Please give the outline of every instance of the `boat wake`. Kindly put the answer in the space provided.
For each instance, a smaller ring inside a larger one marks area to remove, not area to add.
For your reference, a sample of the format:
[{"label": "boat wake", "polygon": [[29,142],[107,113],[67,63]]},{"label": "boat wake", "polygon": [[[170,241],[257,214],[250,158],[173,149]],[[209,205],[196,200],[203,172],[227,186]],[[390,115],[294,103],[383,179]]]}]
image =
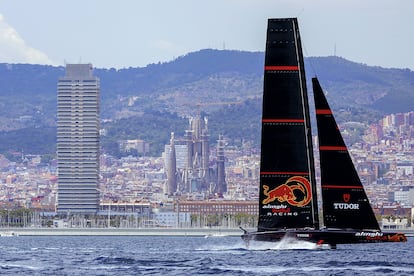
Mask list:
[{"label": "boat wake", "polygon": [[224,234],[217,233],[213,234],[209,234],[204,236],[204,238],[215,238],[226,237],[226,235]]},{"label": "boat wake", "polygon": [[196,248],[196,251],[200,251],[217,252],[227,252],[231,251],[232,253],[236,253],[241,251],[245,251],[247,250],[245,244],[241,241],[239,242],[228,244],[207,244],[200,247]]},{"label": "boat wake", "polygon": [[331,249],[330,245],[324,244],[319,244],[307,241],[300,240],[290,237],[286,237],[278,242],[251,241],[249,243],[246,247],[247,250],[312,250]]},{"label": "boat wake", "polygon": [[[274,242],[257,241],[253,240],[248,243],[248,244],[242,241],[240,241],[233,243],[227,243],[217,237],[219,239],[214,239],[214,243],[204,245],[196,249],[198,251],[221,252],[230,251],[234,253],[240,252],[253,251],[280,250],[316,250],[331,249],[330,245],[324,244],[317,244],[312,242],[300,240],[290,237],[286,237],[281,240],[282,241]],[[215,242],[220,242],[219,245]]]}]

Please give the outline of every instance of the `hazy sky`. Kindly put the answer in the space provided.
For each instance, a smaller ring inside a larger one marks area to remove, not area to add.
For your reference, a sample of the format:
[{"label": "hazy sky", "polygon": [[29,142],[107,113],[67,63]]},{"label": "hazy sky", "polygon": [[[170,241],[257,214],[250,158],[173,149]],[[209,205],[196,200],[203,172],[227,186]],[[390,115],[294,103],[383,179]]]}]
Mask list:
[{"label": "hazy sky", "polygon": [[169,61],[179,56],[205,48],[245,50],[250,51],[264,51],[267,19],[273,17],[298,17],[305,56],[328,56],[334,54],[356,62],[385,67],[407,68],[414,69],[414,0],[206,0],[69,0],[0,0],[0,63],[28,63],[62,65],[66,63],[90,63],[99,68],[108,68],[143,67],[150,63]]}]

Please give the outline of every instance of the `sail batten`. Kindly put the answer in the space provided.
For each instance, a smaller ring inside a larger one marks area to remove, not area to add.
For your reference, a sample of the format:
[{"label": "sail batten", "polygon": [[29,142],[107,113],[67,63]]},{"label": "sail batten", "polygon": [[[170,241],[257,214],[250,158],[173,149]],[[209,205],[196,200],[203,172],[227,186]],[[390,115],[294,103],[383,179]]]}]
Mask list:
[{"label": "sail batten", "polygon": [[324,114],[325,115],[332,115],[332,111],[329,109],[317,109],[316,111],[316,115]]},{"label": "sail batten", "polygon": [[300,172],[284,171],[275,171],[271,172],[260,172],[261,175],[275,175],[273,174],[282,175],[309,175],[309,172]]},{"label": "sail batten", "polygon": [[262,123],[304,123],[304,119],[284,119],[282,118],[278,119],[274,119],[264,118],[263,120],[262,118]]},{"label": "sail batten", "polygon": [[264,67],[265,71],[297,71],[299,70],[299,66],[295,65],[291,66],[287,65],[269,65]]},{"label": "sail batten", "polygon": [[350,186],[342,185],[335,185],[329,184],[325,184],[320,186],[323,188],[325,188],[330,189],[328,188],[337,189],[362,189],[361,186],[354,186],[348,185]]},{"label": "sail batten", "polygon": [[319,150],[322,151],[346,151],[347,149],[347,147],[343,146],[319,146]]}]

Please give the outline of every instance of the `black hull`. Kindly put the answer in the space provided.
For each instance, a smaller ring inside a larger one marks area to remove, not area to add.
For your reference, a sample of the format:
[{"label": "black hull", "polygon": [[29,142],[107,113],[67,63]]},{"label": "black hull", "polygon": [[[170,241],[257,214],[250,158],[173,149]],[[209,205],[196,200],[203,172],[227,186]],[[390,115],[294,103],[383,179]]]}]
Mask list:
[{"label": "black hull", "polygon": [[380,242],[403,242],[407,241],[406,236],[401,233],[395,233],[371,231],[345,230],[301,230],[293,229],[291,230],[263,231],[264,232],[245,232],[241,237],[247,244],[251,241],[278,242],[285,238],[293,238],[299,240],[312,242],[320,245],[325,244],[330,245],[333,249],[338,244],[375,243]]}]

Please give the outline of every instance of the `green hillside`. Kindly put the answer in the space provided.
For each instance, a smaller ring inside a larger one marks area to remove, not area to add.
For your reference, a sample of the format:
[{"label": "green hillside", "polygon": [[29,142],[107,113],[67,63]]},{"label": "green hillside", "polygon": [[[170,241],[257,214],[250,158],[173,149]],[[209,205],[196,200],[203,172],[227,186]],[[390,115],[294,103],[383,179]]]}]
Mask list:
[{"label": "green hillside", "polygon": [[[182,135],[187,126],[187,117],[200,113],[208,116],[211,142],[215,142],[219,134],[224,134],[230,142],[238,143],[244,140],[258,144],[260,139],[261,100],[263,77],[263,53],[206,49],[180,57],[170,62],[154,64],[141,68],[109,69],[95,69],[95,75],[101,79],[101,109],[102,127],[107,130],[107,135],[101,139],[105,152],[118,155],[116,143],[119,139],[143,139],[150,143],[153,155],[159,155],[171,132]],[[55,155],[56,128],[56,90],[58,78],[64,75],[64,67],[21,64],[0,64],[0,153],[20,152]],[[339,57],[310,57],[305,59],[305,67],[308,78],[308,88],[310,88],[310,78],[316,75],[327,93],[328,98],[339,122],[349,121],[374,122],[384,114],[411,111],[414,100],[414,72],[407,69],[390,69],[369,66],[349,61]]]}]

